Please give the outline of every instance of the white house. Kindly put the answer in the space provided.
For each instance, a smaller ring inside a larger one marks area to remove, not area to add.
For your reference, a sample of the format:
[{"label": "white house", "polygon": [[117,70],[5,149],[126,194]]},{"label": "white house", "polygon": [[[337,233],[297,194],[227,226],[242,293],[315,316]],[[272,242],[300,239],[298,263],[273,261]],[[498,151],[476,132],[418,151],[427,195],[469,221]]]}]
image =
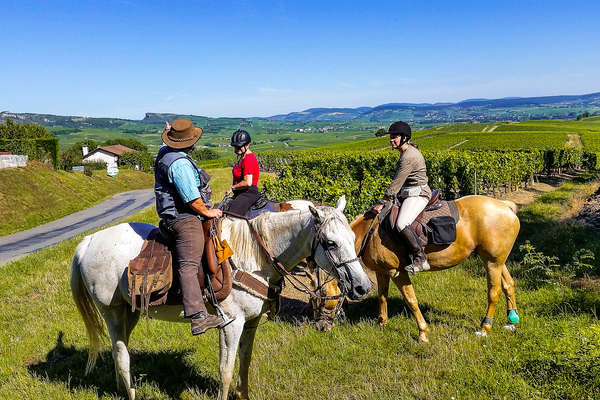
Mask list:
[{"label": "white house", "polygon": [[82,149],[83,153],[83,162],[103,162],[107,164],[107,167],[117,167],[119,158],[122,154],[130,152],[134,152],[135,150],[123,145],[117,144],[119,145],[104,146],[98,147],[94,150],[88,153],[88,149],[85,145]]}]

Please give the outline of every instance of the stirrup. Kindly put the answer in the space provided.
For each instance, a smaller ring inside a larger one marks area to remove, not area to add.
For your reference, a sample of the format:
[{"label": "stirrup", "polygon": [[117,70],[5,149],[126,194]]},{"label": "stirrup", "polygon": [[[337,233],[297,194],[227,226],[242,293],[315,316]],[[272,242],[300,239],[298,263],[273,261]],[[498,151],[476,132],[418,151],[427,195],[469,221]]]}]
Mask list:
[{"label": "stirrup", "polygon": [[213,306],[216,310],[218,315],[222,318],[224,322],[219,326],[219,329],[224,327],[228,325],[236,319],[236,317],[229,317],[228,314],[223,311],[221,307],[217,304],[213,305]]},{"label": "stirrup", "polygon": [[431,269],[427,259],[425,259],[422,265],[416,268],[415,269],[415,264],[414,262],[411,264],[405,267],[405,271],[412,273],[414,275],[418,272],[420,272],[427,271]]}]

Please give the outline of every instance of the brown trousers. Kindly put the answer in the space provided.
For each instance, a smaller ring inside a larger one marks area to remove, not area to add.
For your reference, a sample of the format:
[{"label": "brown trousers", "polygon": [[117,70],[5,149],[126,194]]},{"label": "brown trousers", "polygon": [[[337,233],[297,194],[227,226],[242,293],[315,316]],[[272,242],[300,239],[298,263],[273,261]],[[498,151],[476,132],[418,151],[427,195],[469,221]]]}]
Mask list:
[{"label": "brown trousers", "polygon": [[198,273],[202,267],[202,257],[204,249],[204,234],[201,220],[195,217],[191,217],[181,220],[164,220],[163,226],[174,239],[177,259],[177,271],[181,286],[183,296],[184,316],[188,318],[199,312],[207,312],[203,299],[202,292],[198,278]]}]

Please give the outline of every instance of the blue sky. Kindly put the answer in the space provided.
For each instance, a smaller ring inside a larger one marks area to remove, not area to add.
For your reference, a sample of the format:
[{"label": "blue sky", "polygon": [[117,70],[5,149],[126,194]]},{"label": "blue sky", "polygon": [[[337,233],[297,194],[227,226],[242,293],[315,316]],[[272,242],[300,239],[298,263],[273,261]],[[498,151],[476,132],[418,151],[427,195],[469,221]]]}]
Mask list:
[{"label": "blue sky", "polygon": [[426,102],[457,101],[469,98],[577,94],[600,92],[600,2],[596,1],[316,1],[93,1],[0,1],[1,19],[0,110],[73,115],[142,118],[145,112],[171,112],[213,116],[266,116],[314,107],[344,107],[373,106],[390,102]]}]

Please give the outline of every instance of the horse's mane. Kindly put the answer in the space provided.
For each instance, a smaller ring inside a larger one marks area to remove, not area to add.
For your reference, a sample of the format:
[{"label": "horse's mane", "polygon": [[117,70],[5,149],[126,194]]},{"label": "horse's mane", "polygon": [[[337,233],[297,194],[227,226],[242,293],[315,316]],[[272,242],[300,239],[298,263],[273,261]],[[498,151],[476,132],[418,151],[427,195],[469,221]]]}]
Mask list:
[{"label": "horse's mane", "polygon": [[[247,221],[240,219],[228,217],[223,220],[222,229],[222,237],[226,239],[231,247],[234,251],[234,260],[245,265],[238,265],[242,270],[253,271],[259,268],[260,265],[266,265],[270,263],[264,250],[260,245],[249,229]],[[310,212],[306,210],[291,210],[286,212],[268,213],[262,214],[255,218],[249,221],[252,226],[258,233],[267,247],[276,252],[278,243],[277,239],[288,233],[290,228],[289,223],[291,219],[299,219],[305,214]],[[336,210],[330,207],[319,207],[320,210],[325,212],[328,216]],[[345,218],[343,220],[346,225],[348,224]]]},{"label": "horse's mane", "polygon": [[[246,264],[237,266],[242,269],[251,271],[256,269],[261,265],[265,265],[269,263],[267,255],[254,236],[248,226],[248,222],[244,220],[231,217],[224,219],[222,226],[223,237],[227,238],[229,244],[234,251],[234,256],[240,263],[246,261]],[[265,213],[249,221],[252,226],[258,233],[263,240],[266,246],[273,249],[274,239],[278,237],[281,232],[289,228],[281,222],[288,220],[292,217],[299,217],[302,211],[292,211],[276,213]]]}]

